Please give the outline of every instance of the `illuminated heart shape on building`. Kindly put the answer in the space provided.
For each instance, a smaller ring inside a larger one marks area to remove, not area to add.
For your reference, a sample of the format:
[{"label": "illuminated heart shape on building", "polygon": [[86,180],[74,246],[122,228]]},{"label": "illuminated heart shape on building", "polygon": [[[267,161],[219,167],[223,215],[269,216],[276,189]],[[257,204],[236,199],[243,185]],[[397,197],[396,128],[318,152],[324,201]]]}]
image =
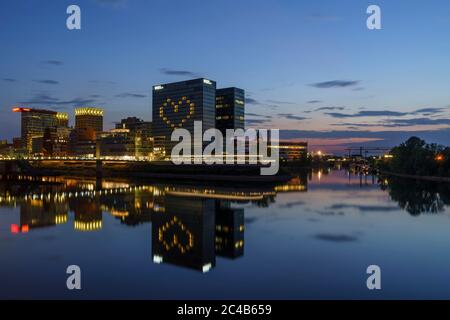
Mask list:
[{"label": "illuminated heart shape on building", "polygon": [[158,229],[158,238],[159,242],[163,245],[165,250],[169,251],[175,248],[179,250],[183,254],[190,250],[194,247],[194,236],[182,222],[175,216],[171,221],[165,224]]},{"label": "illuminated heart shape on building", "polygon": [[[167,126],[174,128],[177,127],[181,128],[195,113],[195,103],[186,97],[183,97],[177,101],[172,100],[171,98],[167,98],[166,100],[160,108],[159,113],[160,118],[165,122]],[[184,117],[177,123],[172,119],[170,119],[168,115],[166,110],[170,110],[171,107],[174,114],[183,113]]]}]

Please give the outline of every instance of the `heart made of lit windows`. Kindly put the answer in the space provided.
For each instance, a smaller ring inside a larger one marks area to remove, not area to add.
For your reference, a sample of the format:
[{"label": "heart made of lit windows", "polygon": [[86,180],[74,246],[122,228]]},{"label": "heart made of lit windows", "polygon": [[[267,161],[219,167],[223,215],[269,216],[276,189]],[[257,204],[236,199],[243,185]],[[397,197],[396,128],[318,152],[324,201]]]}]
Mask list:
[{"label": "heart made of lit windows", "polygon": [[191,231],[185,226],[183,222],[179,220],[175,215],[171,221],[167,222],[158,229],[158,240],[163,246],[166,251],[169,251],[175,248],[179,250],[181,254],[185,254],[186,252],[191,250],[194,246],[194,237]]},{"label": "heart made of lit windows", "polygon": [[[181,128],[195,113],[195,103],[186,97],[183,97],[177,101],[173,101],[171,98],[167,98],[166,100],[160,108],[159,113],[160,118],[169,126],[173,128],[177,127]],[[172,108],[173,112],[177,113],[182,110],[185,110],[186,115],[179,123],[175,123],[170,119],[166,113],[166,108]]]}]

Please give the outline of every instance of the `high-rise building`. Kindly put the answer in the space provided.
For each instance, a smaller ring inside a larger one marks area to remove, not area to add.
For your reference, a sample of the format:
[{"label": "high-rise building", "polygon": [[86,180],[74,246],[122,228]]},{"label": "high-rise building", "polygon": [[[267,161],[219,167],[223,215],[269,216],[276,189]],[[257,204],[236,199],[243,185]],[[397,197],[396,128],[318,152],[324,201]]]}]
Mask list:
[{"label": "high-rise building", "polygon": [[103,131],[103,118],[104,112],[102,109],[89,107],[84,107],[75,109],[75,133],[72,137],[71,145],[72,151],[75,155],[94,156],[97,154],[96,141],[97,135]]},{"label": "high-rise building", "polygon": [[169,156],[173,146],[178,142],[171,142],[171,135],[174,129],[179,128],[184,128],[194,134],[194,121],[201,121],[203,131],[213,128],[215,128],[215,112],[216,82],[207,79],[202,78],[191,80],[153,86],[153,122],[154,150],[155,154],[159,153],[163,155]]},{"label": "high-rise building", "polygon": [[245,129],[245,90],[233,87],[228,88],[218,89],[216,91],[216,128],[220,130],[225,137],[226,135],[226,129]]},{"label": "high-rise building", "polygon": [[33,150],[33,139],[39,140],[43,138],[46,129],[53,129],[57,127],[57,112],[46,110],[27,108],[13,107],[13,112],[21,113],[21,138],[23,147],[26,149],[27,153],[31,154]]},{"label": "high-rise building", "polygon": [[57,126],[60,127],[68,127],[69,125],[69,117],[68,113],[59,112],[56,114],[57,122]]},{"label": "high-rise building", "polygon": [[84,107],[75,109],[75,129],[81,140],[95,140],[96,133],[103,131],[103,119],[104,111],[98,108]]}]

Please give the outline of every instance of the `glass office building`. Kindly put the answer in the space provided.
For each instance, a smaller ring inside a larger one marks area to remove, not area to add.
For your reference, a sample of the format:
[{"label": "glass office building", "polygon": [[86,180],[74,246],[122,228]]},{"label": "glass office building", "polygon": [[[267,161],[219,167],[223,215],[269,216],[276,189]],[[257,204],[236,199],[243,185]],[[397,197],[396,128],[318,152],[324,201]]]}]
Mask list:
[{"label": "glass office building", "polygon": [[42,140],[46,129],[56,129],[57,125],[57,112],[46,110],[35,109],[27,108],[13,108],[13,112],[21,113],[21,138],[23,147],[26,149],[27,153],[31,154],[33,150],[33,139],[37,140],[40,139]]},{"label": "glass office building", "polygon": [[226,129],[245,129],[245,91],[242,89],[232,87],[230,88],[216,89],[216,128],[220,130],[225,137],[226,135]]},{"label": "glass office building", "polygon": [[216,82],[207,79],[201,78],[191,80],[159,85],[153,87],[153,124],[154,148],[154,153],[169,157],[173,146],[178,142],[171,142],[171,135],[174,129],[179,128],[184,128],[194,134],[194,121],[202,121],[203,132],[211,128],[215,128],[216,98]]}]

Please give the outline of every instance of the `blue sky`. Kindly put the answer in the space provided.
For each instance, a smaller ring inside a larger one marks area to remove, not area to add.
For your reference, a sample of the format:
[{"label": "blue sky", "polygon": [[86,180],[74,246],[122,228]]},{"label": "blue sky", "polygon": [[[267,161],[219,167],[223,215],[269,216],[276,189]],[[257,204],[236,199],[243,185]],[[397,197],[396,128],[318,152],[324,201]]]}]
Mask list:
[{"label": "blue sky", "polygon": [[[188,1],[172,0],[18,0],[0,2],[0,137],[9,139],[20,135],[19,116],[10,112],[12,105],[23,105],[71,112],[78,105],[98,105],[106,109],[106,128],[122,117],[135,115],[151,121],[151,85],[203,76],[217,81],[219,87],[237,86],[246,90],[248,98],[247,109],[248,124],[257,127],[275,127],[285,130],[282,135],[287,138],[306,139],[316,148],[331,144],[340,148],[349,143],[390,146],[414,134],[439,143],[450,144],[450,2],[444,0],[408,1],[320,0],[316,1],[284,0],[192,0]],[[80,5],[82,15],[82,31],[69,31],[66,27],[66,7],[71,4]],[[366,9],[370,3],[380,5],[382,12],[382,30],[371,31],[366,28]]]}]

